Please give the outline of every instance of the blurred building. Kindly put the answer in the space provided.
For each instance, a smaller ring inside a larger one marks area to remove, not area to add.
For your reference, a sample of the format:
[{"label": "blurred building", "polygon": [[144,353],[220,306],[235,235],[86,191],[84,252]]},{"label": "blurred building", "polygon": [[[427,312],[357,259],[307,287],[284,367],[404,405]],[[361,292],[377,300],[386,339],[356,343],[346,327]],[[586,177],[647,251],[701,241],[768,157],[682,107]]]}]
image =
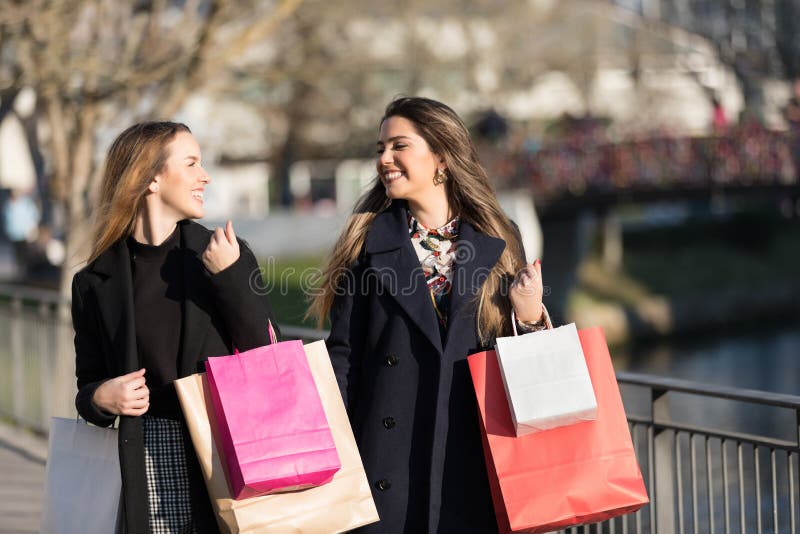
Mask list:
[{"label": "blurred building", "polygon": [[251,218],[269,215],[269,195],[270,173],[269,165],[264,161],[239,161],[224,160],[213,162],[205,167],[211,179],[211,186],[206,189],[204,200],[206,217],[214,219],[225,219],[229,217],[247,217]]}]

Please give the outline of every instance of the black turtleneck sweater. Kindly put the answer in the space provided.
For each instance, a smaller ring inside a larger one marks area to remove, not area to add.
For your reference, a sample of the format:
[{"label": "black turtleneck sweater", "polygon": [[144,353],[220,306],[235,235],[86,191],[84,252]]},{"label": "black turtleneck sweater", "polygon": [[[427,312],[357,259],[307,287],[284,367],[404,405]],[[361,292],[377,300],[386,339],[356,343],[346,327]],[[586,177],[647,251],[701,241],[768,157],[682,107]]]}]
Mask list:
[{"label": "black turtleneck sweater", "polygon": [[181,343],[184,287],[180,243],[180,232],[177,228],[161,245],[155,246],[139,243],[131,236],[127,240],[132,266],[136,342],[140,365],[146,369],[146,384],[150,391],[150,402],[149,415],[180,420],[181,411],[172,381],[178,378]]}]

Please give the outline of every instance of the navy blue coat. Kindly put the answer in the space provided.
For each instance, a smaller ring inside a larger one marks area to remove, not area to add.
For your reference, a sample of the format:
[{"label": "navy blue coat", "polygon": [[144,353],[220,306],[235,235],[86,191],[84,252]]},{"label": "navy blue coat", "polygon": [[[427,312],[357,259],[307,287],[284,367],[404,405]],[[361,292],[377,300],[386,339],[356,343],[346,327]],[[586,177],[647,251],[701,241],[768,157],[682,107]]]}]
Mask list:
[{"label": "navy blue coat", "polygon": [[505,241],[479,233],[463,220],[454,274],[446,339],[442,339],[420,263],[409,238],[406,203],[394,201],[388,209],[376,216],[367,236],[364,250],[345,278],[331,310],[331,331],[327,346],[347,408],[381,520],[358,532],[381,533],[488,533],[497,531],[482,449],[477,407],[466,357],[482,349],[476,329],[477,292],[505,248]]}]

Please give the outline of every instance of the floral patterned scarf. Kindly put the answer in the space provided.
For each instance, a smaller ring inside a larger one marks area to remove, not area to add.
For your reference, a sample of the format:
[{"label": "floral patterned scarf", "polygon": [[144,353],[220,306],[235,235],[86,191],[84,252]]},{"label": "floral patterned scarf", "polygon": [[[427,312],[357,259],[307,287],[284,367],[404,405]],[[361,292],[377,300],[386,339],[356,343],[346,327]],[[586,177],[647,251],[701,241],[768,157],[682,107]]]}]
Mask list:
[{"label": "floral patterned scarf", "polygon": [[440,330],[443,336],[447,326],[447,316],[449,308],[449,295],[452,287],[453,271],[455,260],[455,254],[461,219],[457,216],[442,227],[435,229],[429,229],[424,226],[409,213],[408,216],[409,234],[422,268],[430,292],[433,305],[438,319]]}]

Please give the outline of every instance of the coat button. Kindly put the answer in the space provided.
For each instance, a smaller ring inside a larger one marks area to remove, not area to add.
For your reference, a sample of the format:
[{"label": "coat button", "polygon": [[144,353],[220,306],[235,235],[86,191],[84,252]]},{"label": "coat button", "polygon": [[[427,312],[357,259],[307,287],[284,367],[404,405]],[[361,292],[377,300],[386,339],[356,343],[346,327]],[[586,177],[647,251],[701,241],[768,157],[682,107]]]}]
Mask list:
[{"label": "coat button", "polygon": [[391,486],[391,482],[387,479],[380,479],[382,480],[378,480],[375,484],[377,488],[381,491],[385,491],[389,489]]},{"label": "coat button", "polygon": [[394,353],[389,353],[386,358],[386,362],[385,362],[388,367],[391,367],[396,366],[399,362],[399,357]]},{"label": "coat button", "polygon": [[387,429],[391,429],[395,427],[396,426],[396,422],[394,418],[392,417],[385,417],[382,422],[384,427]]}]

